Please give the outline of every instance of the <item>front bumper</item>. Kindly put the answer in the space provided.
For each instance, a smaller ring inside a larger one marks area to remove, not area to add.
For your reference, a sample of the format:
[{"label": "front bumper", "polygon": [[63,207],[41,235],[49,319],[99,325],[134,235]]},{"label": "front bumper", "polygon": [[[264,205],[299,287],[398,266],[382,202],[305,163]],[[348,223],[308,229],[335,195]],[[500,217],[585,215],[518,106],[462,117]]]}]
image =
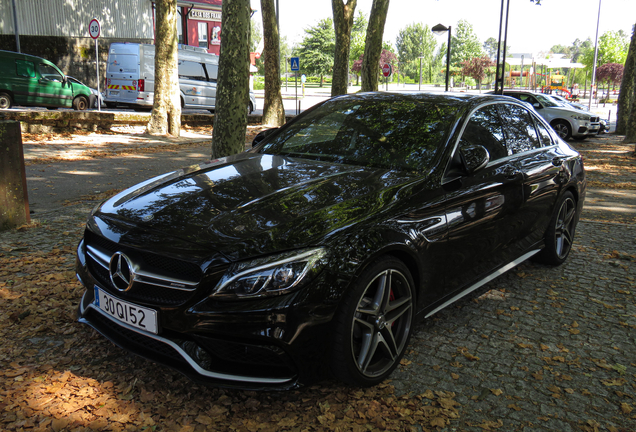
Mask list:
[{"label": "front bumper", "polygon": [[160,316],[159,334],[153,334],[131,326],[104,313],[94,304],[94,286],[107,290],[90,272],[85,253],[80,242],[76,267],[77,277],[86,289],[79,307],[79,321],[90,326],[117,345],[130,352],[175,369],[195,381],[223,387],[258,390],[287,389],[322,378],[326,375],[328,362],[326,357],[330,324],[336,305],[318,305],[316,299],[306,295],[256,302],[245,301],[226,307],[224,303],[198,299],[182,306],[153,307]]}]

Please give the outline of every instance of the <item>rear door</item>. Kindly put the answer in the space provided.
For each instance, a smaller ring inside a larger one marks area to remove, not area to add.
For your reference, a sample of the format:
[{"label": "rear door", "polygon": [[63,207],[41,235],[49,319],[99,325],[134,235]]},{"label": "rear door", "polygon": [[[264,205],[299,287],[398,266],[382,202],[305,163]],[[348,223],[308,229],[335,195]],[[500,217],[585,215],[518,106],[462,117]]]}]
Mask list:
[{"label": "rear door", "polygon": [[35,63],[31,60],[15,59],[15,75],[8,74],[8,76],[3,78],[7,79],[8,85],[12,89],[14,96],[14,103],[18,105],[32,105],[35,103],[37,96],[37,90],[39,86]]},{"label": "rear door", "polygon": [[[106,92],[105,97],[107,101],[126,103],[136,103],[138,95],[137,86],[140,75],[140,46],[137,44],[112,44],[108,55]],[[154,63],[154,55],[150,62]],[[154,66],[151,74],[154,76]]]},{"label": "rear door", "polygon": [[500,108],[503,121],[507,147],[513,158],[514,163],[523,175],[523,199],[518,214],[517,222],[519,229],[519,236],[516,241],[519,253],[523,252],[542,239],[551,216],[551,210],[559,190],[565,156],[560,153],[558,146],[554,145],[553,136],[548,130],[546,125],[535,115],[528,110],[518,105],[512,104],[502,104]]}]

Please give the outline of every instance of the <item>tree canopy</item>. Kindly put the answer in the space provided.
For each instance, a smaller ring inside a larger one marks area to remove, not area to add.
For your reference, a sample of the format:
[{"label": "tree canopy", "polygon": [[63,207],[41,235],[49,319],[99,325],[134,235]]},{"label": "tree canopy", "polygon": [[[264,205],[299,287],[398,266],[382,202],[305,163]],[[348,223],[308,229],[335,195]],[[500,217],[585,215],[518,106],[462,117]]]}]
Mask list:
[{"label": "tree canopy", "polygon": [[333,22],[332,18],[326,18],[318,22],[316,26],[305,29],[305,36],[298,52],[303,70],[307,75],[322,76],[331,73],[334,63],[335,41],[335,34]]},{"label": "tree canopy", "polygon": [[[629,40],[622,31],[608,31],[598,38],[598,46],[597,67],[601,66],[607,63],[615,63],[624,64],[627,56]],[[580,60],[590,71],[594,63],[594,47],[591,43],[583,49],[583,54]]]},{"label": "tree canopy", "polygon": [[469,61],[470,59],[484,55],[481,44],[473,29],[473,26],[465,20],[460,20],[454,30],[454,34],[451,39],[451,65],[458,67],[461,67],[463,61]]},{"label": "tree canopy", "polygon": [[422,65],[425,71],[430,69],[434,61],[434,57],[436,45],[436,40],[428,25],[422,25],[421,23],[411,24],[400,31],[396,39],[396,47],[402,73],[412,78],[419,77],[420,65],[419,57],[422,57]]}]

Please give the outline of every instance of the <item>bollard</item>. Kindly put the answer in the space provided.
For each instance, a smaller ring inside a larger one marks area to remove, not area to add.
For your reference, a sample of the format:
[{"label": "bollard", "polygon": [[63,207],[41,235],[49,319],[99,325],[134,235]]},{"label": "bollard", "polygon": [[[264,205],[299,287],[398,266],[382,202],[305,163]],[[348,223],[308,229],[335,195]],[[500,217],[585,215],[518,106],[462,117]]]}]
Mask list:
[{"label": "bollard", "polygon": [[0,121],[0,231],[11,229],[31,222],[30,221],[27,185],[21,135],[20,123],[16,121]]}]

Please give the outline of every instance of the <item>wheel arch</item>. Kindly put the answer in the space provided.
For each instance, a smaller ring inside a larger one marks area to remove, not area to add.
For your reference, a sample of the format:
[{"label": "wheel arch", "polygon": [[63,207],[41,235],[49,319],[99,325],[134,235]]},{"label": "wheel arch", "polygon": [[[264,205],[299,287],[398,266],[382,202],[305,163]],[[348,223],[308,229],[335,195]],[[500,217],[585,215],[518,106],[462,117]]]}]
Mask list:
[{"label": "wheel arch", "polygon": [[354,283],[366,269],[383,256],[388,256],[393,257],[403,262],[409,271],[414,283],[414,291],[416,295],[416,305],[421,296],[421,292],[425,279],[423,267],[416,257],[416,252],[412,250],[404,244],[395,243],[377,250],[363,259],[363,263],[359,266],[353,274],[351,279],[350,284]]}]

